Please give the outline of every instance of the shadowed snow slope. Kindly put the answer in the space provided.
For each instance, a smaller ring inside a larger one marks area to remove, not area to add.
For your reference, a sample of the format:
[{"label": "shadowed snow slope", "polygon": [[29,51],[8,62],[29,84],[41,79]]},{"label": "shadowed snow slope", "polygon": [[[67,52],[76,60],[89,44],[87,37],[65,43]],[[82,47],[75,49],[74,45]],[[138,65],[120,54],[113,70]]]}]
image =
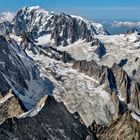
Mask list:
[{"label": "shadowed snow slope", "polygon": [[44,80],[39,77],[39,72],[32,59],[28,57],[26,53],[23,51],[21,47],[17,45],[17,44],[13,39],[7,40],[2,36],[0,36],[0,50],[1,48],[0,55],[0,66],[1,64],[0,73],[0,90],[1,92],[5,92],[12,88],[14,92],[23,102],[28,109],[30,109],[35,106],[37,101],[39,101],[40,97],[42,97],[42,95],[48,94],[52,94],[53,86],[53,84],[47,79]]}]

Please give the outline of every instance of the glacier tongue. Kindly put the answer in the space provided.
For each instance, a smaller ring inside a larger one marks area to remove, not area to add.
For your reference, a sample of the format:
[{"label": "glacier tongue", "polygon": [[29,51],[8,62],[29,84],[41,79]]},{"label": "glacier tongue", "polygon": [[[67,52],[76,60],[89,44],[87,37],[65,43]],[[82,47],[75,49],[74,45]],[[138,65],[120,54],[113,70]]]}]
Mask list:
[{"label": "glacier tongue", "polygon": [[109,124],[112,119],[112,117],[107,115],[109,114],[108,113],[114,114],[115,112],[115,107],[111,100],[111,98],[109,94],[103,90],[103,87],[98,87],[99,81],[96,80],[77,71],[72,69],[72,64],[70,63],[64,63],[39,54],[35,55],[30,51],[25,51],[27,52],[29,56],[31,56],[38,65],[41,73],[41,76],[43,79],[46,78],[50,79],[54,86],[53,95],[59,101],[63,101],[69,111],[73,113],[78,112],[86,125],[89,126],[95,119],[98,123],[105,124]]}]

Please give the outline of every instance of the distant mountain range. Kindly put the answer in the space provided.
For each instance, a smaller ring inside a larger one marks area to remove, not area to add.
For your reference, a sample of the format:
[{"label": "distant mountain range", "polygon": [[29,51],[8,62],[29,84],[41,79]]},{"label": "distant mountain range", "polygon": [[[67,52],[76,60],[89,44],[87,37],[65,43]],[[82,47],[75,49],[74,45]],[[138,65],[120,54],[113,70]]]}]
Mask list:
[{"label": "distant mountain range", "polygon": [[126,21],[103,21],[105,22],[101,22],[104,27],[109,33],[113,35],[116,34],[121,34],[128,33],[126,32],[134,28],[138,30],[140,33],[140,22],[136,22]]}]

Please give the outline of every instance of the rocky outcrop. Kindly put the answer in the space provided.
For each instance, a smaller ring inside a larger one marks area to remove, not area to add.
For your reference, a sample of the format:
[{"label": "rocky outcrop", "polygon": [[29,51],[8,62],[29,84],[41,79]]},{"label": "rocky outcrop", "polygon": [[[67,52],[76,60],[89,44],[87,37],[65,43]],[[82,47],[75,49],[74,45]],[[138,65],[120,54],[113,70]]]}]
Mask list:
[{"label": "rocky outcrop", "polygon": [[135,82],[133,82],[131,88],[131,103],[133,110],[135,110],[140,116],[140,87],[139,83]]},{"label": "rocky outcrop", "polygon": [[92,45],[94,45],[92,46],[97,45],[97,47],[94,52],[98,55],[100,59],[106,54],[106,48],[105,48],[103,43],[101,43],[101,41],[97,39],[98,40],[96,44],[96,42],[92,42],[91,46]]},{"label": "rocky outcrop", "polygon": [[14,117],[18,117],[19,116],[23,113],[27,111],[27,110],[22,103],[12,92],[12,90],[10,90],[4,97],[0,99],[0,123],[4,122],[6,119]]},{"label": "rocky outcrop", "polygon": [[132,81],[125,71],[120,67],[116,64],[115,64],[110,68],[109,68],[106,66],[99,66],[94,60],[90,61],[82,60],[84,61],[78,61],[74,62],[73,67],[74,69],[78,69],[80,73],[81,72],[82,72],[89,76],[94,78],[99,81],[101,85],[104,85],[104,89],[111,95],[112,100],[116,107],[116,112],[115,112],[113,117],[114,119],[125,113],[128,109],[127,108],[127,104],[131,104],[133,106],[133,110],[134,110],[138,113],[139,108],[140,104],[139,84],[136,82]]},{"label": "rocky outcrop", "polygon": [[15,118],[6,120],[0,127],[0,139],[10,140],[13,139],[21,139],[19,140],[30,139],[43,140],[47,139],[51,140],[55,139],[60,140],[72,139],[73,140],[92,140],[94,139],[91,134],[88,130],[85,125],[80,122],[79,119],[75,118],[74,115],[70,114],[67,110],[63,103],[58,103],[54,98],[49,96],[46,101],[45,105],[41,111],[35,116],[31,117],[20,118],[20,119]]},{"label": "rocky outcrop", "polygon": [[113,117],[113,120],[115,120],[124,114],[128,109],[127,104],[123,101],[121,101],[116,93],[117,92],[112,92],[111,95],[112,102],[114,103],[115,107],[115,112],[112,117]]},{"label": "rocky outcrop", "polygon": [[135,110],[138,114],[138,111],[140,114],[140,90],[139,83],[136,81],[132,79],[130,79],[130,78],[126,72],[120,67],[118,65],[114,64],[112,68],[111,68],[114,74],[117,87],[117,88],[120,92],[121,98],[123,98],[123,99],[128,105],[129,103],[134,107],[132,107],[133,109],[131,110]]},{"label": "rocky outcrop", "polygon": [[101,66],[101,73],[100,80],[100,84],[104,84],[104,88],[108,93],[112,93],[114,90],[115,88],[116,90],[115,79],[115,78],[112,71],[111,72],[111,68],[110,70],[107,66]]},{"label": "rocky outcrop", "polygon": [[104,132],[107,128],[107,126],[105,125],[101,125],[96,123],[96,121],[92,121],[94,122],[88,127],[89,129],[92,133],[92,134],[96,136],[95,138],[98,140],[98,138],[100,135],[104,133]]},{"label": "rocky outcrop", "polygon": [[127,34],[132,34],[137,32],[139,31],[135,28],[133,28],[129,30],[128,29]]},{"label": "rocky outcrop", "polygon": [[94,79],[99,79],[101,75],[101,70],[99,65],[93,60],[89,61],[83,60],[81,61],[75,61],[73,65],[73,69],[78,69],[80,73],[81,72],[84,73],[89,76],[96,78]]},{"label": "rocky outcrop", "polygon": [[42,46],[40,45],[35,47],[39,48],[38,49],[39,54],[43,55],[47,57],[52,58],[58,61],[61,61],[65,63],[69,62],[73,62],[74,60],[70,54],[65,51],[64,52],[56,49],[57,48],[54,48],[50,46]]},{"label": "rocky outcrop", "polygon": [[6,21],[2,22],[0,24],[0,35],[4,35],[8,34],[12,32],[12,24],[10,22]]},{"label": "rocky outcrop", "polygon": [[139,140],[140,136],[140,122],[139,122],[133,118],[130,112],[128,112],[126,113],[111,124],[104,132],[99,138],[99,140]]},{"label": "rocky outcrop", "polygon": [[81,72],[84,73],[89,76],[94,78],[100,82],[100,84],[104,84],[105,86],[104,85],[105,90],[111,93],[112,91],[115,87],[115,81],[112,71],[106,66],[99,66],[94,60],[88,61],[85,60],[81,61],[75,61],[73,65],[74,70],[75,69],[78,69],[80,73]]},{"label": "rocky outcrop", "polygon": [[130,90],[131,84],[131,80],[128,75],[125,71],[126,70],[124,70],[116,64],[114,64],[111,69],[112,69],[115,79],[117,88],[118,89],[120,93],[122,98],[124,98],[124,99],[126,103],[130,103],[130,93],[131,95]]}]

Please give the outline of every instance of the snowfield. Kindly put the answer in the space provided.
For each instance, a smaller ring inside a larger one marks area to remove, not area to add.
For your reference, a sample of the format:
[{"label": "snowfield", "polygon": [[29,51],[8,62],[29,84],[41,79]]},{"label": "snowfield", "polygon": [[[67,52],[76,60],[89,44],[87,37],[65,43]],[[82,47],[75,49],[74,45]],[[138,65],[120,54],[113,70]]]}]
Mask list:
[{"label": "snowfield", "polygon": [[[41,74],[42,79],[48,78],[51,82],[52,81],[55,88],[54,87],[53,93],[54,97],[59,101],[63,101],[69,111],[73,113],[78,112],[87,126],[91,125],[91,124],[95,119],[98,123],[105,124],[109,124],[112,119],[111,116],[109,118],[108,114],[114,114],[115,112],[115,107],[111,100],[110,96],[107,92],[103,90],[103,87],[98,86],[99,82],[99,81],[95,80],[92,78],[75,70],[73,70],[70,63],[66,64],[62,63],[62,62],[50,59],[50,58],[39,55],[35,56],[36,55],[31,54],[31,52],[27,52],[29,56],[30,56],[38,63]],[[60,82],[54,78],[56,77],[62,77],[61,78]],[[51,73],[55,73],[55,76],[53,77]]]}]

